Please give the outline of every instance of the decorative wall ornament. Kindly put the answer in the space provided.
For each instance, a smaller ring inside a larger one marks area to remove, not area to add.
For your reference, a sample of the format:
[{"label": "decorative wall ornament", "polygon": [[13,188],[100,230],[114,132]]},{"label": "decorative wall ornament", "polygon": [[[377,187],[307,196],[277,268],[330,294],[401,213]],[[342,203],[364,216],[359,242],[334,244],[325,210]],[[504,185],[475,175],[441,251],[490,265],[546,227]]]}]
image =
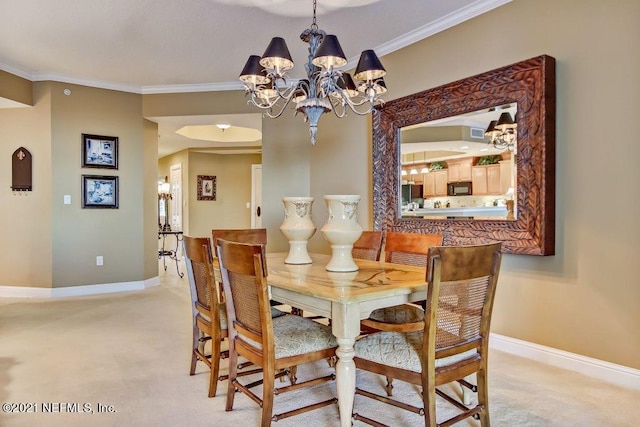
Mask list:
[{"label": "decorative wall ornament", "polygon": [[12,183],[11,190],[20,192],[27,191],[32,191],[32,155],[26,148],[20,147],[13,153],[12,160]]},{"label": "decorative wall ornament", "polygon": [[197,178],[197,200],[212,201],[216,201],[216,176],[198,175]]},{"label": "decorative wall ornament", "polygon": [[119,178],[115,176],[82,175],[82,208],[99,208],[118,209],[119,182]]},{"label": "decorative wall ornament", "polygon": [[105,136],[86,134],[82,134],[82,168],[118,169],[118,137]]}]

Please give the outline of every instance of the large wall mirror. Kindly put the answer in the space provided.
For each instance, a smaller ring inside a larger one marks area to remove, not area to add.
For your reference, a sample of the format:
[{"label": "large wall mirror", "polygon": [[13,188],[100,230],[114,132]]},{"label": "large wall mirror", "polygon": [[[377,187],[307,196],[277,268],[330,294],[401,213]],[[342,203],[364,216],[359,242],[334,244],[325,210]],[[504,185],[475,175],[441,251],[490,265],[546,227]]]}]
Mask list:
[{"label": "large wall mirror", "polygon": [[501,241],[505,253],[537,255],[554,255],[555,232],[555,59],[543,55],[504,67],[391,101],[377,108],[373,113],[374,229],[426,233],[443,233],[446,245],[464,245]]}]

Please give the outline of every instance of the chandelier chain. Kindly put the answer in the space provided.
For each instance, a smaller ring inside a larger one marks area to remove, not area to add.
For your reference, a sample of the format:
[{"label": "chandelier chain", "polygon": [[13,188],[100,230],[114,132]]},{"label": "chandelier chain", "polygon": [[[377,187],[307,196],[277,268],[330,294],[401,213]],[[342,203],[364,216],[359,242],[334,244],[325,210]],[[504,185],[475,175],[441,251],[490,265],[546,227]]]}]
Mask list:
[{"label": "chandelier chain", "polygon": [[311,27],[313,29],[317,29],[318,27],[316,21],[316,0],[313,0],[313,19]]}]

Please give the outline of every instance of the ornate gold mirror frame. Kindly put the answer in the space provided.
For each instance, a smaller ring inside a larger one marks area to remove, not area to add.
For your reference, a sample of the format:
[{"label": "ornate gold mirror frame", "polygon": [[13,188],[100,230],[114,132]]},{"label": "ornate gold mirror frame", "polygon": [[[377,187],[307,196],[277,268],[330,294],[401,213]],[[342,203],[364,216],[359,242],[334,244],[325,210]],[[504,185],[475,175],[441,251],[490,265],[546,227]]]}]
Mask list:
[{"label": "ornate gold mirror frame", "polygon": [[[374,229],[421,233],[443,233],[445,245],[468,245],[499,241],[503,243],[503,253],[535,255],[553,255],[555,243],[555,58],[545,55],[530,59],[388,102],[373,111],[373,203]],[[517,220],[487,220],[477,221],[469,218],[443,219],[402,218],[400,214],[400,129],[407,126],[506,104],[517,102],[518,114],[517,122],[516,189],[518,211]]]}]

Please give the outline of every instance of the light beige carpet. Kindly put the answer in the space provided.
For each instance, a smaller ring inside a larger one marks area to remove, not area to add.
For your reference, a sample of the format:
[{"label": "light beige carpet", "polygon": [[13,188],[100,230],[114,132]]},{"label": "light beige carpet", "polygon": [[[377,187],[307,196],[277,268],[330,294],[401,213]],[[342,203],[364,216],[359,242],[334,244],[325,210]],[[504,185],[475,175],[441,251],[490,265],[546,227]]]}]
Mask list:
[{"label": "light beige carpet", "polygon": [[[207,398],[208,379],[204,366],[199,364],[198,375],[188,376],[190,357],[190,302],[187,278],[179,279],[170,267],[166,274],[161,270],[161,285],[144,291],[76,298],[40,300],[0,299],[0,403],[24,403],[23,410],[36,408],[38,413],[0,413],[0,426],[252,426],[259,425],[259,407],[243,394],[237,394],[234,411],[225,413],[226,382],[220,383],[218,398]],[[493,426],[636,426],[640,417],[640,392],[618,387],[572,372],[552,367],[497,351],[490,351],[490,413]],[[424,423],[418,416],[356,396],[355,410],[394,426],[415,426]],[[280,412],[295,408],[300,400],[308,401],[333,396],[336,384],[330,383],[276,397],[275,411]],[[330,406],[275,423],[274,426],[339,426],[337,406]],[[363,388],[382,391],[383,378],[358,372],[357,383]],[[299,379],[331,370],[325,362],[299,368]],[[416,387],[395,381],[394,395],[417,399]],[[438,418],[442,420],[451,410],[449,404],[441,400],[438,404]],[[68,413],[66,408],[90,410],[94,413]],[[116,411],[98,413],[99,405]],[[468,420],[459,425],[480,425],[475,420]],[[459,392],[459,387],[451,387],[451,392]],[[42,413],[47,408],[56,412]]]}]

